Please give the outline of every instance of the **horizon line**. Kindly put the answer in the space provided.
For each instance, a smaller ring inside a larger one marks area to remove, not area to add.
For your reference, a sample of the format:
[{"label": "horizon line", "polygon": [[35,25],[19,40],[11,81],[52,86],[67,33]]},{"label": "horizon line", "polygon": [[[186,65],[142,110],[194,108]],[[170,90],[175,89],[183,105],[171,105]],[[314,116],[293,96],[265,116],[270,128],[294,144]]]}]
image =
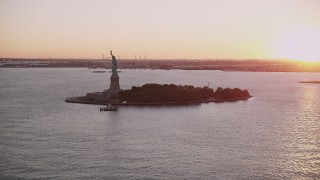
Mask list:
[{"label": "horizon line", "polygon": [[[281,58],[193,58],[195,59],[187,58],[159,58],[143,59],[125,58],[121,59],[122,58],[116,60],[131,60],[135,61],[160,60],[188,60],[186,61],[193,60],[208,61],[227,60],[243,61],[246,60],[261,60],[282,61],[302,61],[297,59]],[[55,58],[45,58],[31,57],[33,58],[27,57],[0,57],[0,61],[7,60],[112,60],[109,58],[104,58],[106,59],[98,58],[65,58],[61,57]]]}]

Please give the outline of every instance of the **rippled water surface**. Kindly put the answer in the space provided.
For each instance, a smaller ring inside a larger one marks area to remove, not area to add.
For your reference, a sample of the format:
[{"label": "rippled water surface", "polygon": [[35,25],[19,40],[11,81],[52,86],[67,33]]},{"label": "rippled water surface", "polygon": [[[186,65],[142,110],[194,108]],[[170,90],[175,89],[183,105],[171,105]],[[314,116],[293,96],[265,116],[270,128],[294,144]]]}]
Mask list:
[{"label": "rippled water surface", "polygon": [[120,74],[120,87],[126,89],[134,85],[138,86],[148,82],[186,84],[198,86],[223,87],[236,87],[247,89],[254,97],[247,101],[180,106],[134,107],[136,106],[119,107],[119,112],[100,112],[97,105],[70,104],[64,102],[65,97],[83,95],[87,92],[103,91],[109,84],[110,73],[94,73],[89,69],[69,69],[31,68],[27,69],[0,69],[0,179],[9,178],[91,179],[206,179],[290,179],[295,178],[320,179],[320,84],[298,84],[298,80],[320,80],[320,73],[274,73],[240,72],[164,70],[123,70]]}]

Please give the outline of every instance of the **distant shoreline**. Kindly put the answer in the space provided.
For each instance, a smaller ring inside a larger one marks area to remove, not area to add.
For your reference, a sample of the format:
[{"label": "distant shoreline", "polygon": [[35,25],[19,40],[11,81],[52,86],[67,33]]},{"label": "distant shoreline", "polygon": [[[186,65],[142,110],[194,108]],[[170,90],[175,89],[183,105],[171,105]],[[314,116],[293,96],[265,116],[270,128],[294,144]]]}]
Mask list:
[{"label": "distant shoreline", "polygon": [[[118,69],[142,69],[140,70],[148,69],[153,70],[157,69],[164,70],[214,70],[229,71],[252,72],[320,72],[320,62],[316,62],[312,63],[312,66],[304,66],[301,62],[295,61],[273,60],[231,60],[233,59],[225,60],[163,60],[129,60],[123,59],[119,61],[119,65]],[[67,59],[50,59],[3,59],[2,62],[0,57],[0,68],[74,68],[105,69],[111,69],[111,62],[109,59],[103,60],[75,59],[73,60]]]},{"label": "distant shoreline", "polygon": [[316,84],[320,84],[320,81],[301,81],[298,83],[305,83]]}]

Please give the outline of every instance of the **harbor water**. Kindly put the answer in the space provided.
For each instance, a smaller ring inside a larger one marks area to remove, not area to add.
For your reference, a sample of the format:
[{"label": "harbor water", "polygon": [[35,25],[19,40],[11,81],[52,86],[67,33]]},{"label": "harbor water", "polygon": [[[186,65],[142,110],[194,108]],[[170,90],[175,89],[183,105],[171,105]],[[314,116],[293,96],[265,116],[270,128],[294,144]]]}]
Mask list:
[{"label": "harbor water", "polygon": [[116,112],[99,112],[100,105],[92,105],[64,103],[66,97],[84,95],[88,92],[103,91],[109,87],[110,73],[93,73],[92,69],[78,68],[9,68],[0,70],[0,179],[38,178],[43,179],[301,179],[320,179],[320,84],[302,84],[298,81],[320,80],[320,73],[285,73],[251,72],[197,71],[171,70],[123,70],[120,74],[120,87],[124,89],[149,83],[175,84],[201,86],[248,89],[253,98],[246,101],[177,106],[119,106]]}]

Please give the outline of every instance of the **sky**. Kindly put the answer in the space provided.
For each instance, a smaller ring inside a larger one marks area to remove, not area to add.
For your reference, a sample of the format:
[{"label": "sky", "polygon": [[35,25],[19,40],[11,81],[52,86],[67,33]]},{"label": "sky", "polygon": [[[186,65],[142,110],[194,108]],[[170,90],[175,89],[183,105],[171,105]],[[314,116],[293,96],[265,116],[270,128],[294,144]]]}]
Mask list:
[{"label": "sky", "polygon": [[297,59],[309,61],[320,61],[320,0],[314,0],[0,0],[0,57],[17,58],[102,58],[102,53],[108,58],[110,49],[122,59],[134,59],[135,55],[153,59],[263,59],[278,58]]}]

